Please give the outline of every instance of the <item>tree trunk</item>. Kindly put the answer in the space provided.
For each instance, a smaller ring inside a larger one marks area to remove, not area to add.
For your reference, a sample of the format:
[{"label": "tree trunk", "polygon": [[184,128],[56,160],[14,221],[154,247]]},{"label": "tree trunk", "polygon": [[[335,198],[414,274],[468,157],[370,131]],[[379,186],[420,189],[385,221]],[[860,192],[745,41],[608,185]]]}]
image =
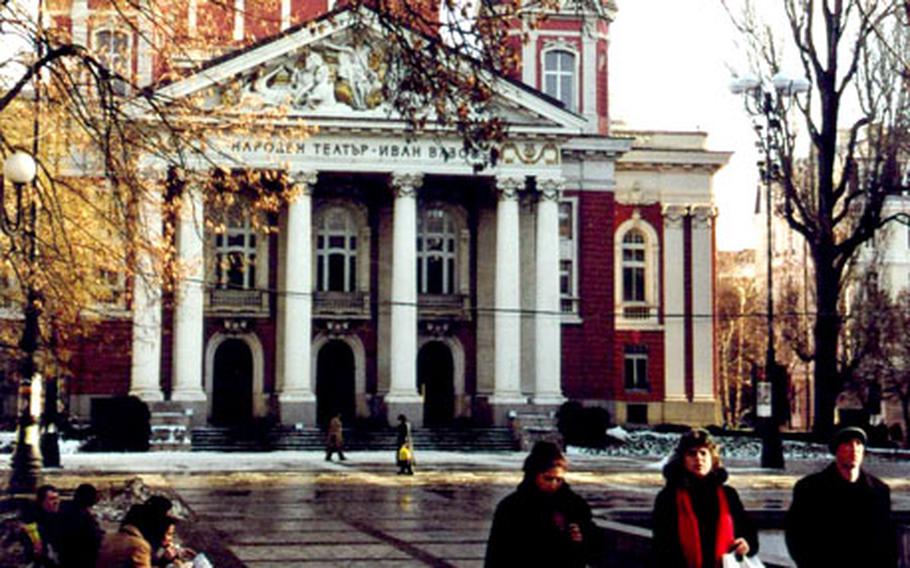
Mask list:
[{"label": "tree trunk", "polygon": [[837,362],[838,342],[841,322],[837,310],[839,283],[839,275],[828,265],[816,261],[816,301],[817,315],[813,330],[813,337],[815,345],[814,372],[814,389],[815,395],[813,432],[820,440],[827,440],[833,432],[834,409],[837,397],[841,390],[841,380]]}]

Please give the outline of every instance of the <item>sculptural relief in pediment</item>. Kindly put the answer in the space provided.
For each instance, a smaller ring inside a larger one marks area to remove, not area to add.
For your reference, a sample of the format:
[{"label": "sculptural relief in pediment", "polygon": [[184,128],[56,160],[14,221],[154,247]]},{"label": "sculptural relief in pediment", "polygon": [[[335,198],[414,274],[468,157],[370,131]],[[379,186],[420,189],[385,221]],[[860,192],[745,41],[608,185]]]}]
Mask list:
[{"label": "sculptural relief in pediment", "polygon": [[327,40],[300,49],[270,62],[243,76],[234,95],[221,99],[224,104],[236,101],[236,107],[253,109],[267,106],[287,108],[290,112],[329,111],[370,111],[385,110],[383,86],[388,67],[384,50],[363,39],[353,39],[347,43],[343,38],[333,37],[331,41]]}]

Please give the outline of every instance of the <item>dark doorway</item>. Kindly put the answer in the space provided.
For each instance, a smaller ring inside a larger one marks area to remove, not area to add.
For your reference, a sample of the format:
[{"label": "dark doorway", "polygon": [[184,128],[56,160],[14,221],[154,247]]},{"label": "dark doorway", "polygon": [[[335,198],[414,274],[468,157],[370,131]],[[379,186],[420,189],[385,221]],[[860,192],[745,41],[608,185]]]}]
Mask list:
[{"label": "dark doorway", "polygon": [[433,341],[424,345],[419,352],[417,370],[418,389],[424,394],[424,425],[429,427],[450,425],[454,418],[454,363],[450,349],[443,342]]},{"label": "dark doorway", "polygon": [[252,354],[246,342],[238,339],[229,339],[221,343],[214,356],[211,422],[216,425],[235,426],[246,424],[252,421],[252,387],[253,363]]},{"label": "dark doorway", "polygon": [[328,341],[319,351],[317,362],[316,396],[317,400],[317,424],[321,427],[325,427],[333,415],[339,412],[342,414],[342,421],[347,426],[352,426],[355,415],[355,387],[354,376],[355,368],[353,350],[344,342],[339,340]]}]

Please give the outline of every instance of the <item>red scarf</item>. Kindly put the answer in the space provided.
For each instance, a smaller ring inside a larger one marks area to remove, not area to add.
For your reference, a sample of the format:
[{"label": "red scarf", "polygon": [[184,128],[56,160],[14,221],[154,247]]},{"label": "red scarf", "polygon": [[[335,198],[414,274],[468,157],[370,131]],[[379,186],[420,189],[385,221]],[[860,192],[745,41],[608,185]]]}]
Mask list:
[{"label": "red scarf", "polygon": [[[676,502],[678,514],[678,529],[682,551],[685,559],[687,568],[703,568],[703,557],[698,520],[695,514],[689,492],[682,487],[676,490]],[[714,557],[715,565],[719,565],[722,555],[728,552],[735,538],[732,516],[729,509],[728,501],[722,486],[717,486],[718,506],[718,517],[716,528]]]}]

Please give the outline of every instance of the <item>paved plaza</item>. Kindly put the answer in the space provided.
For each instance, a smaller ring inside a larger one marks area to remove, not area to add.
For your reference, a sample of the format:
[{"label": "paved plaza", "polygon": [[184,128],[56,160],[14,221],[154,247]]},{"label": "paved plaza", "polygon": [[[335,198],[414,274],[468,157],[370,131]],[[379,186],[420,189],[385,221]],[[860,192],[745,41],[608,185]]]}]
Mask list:
[{"label": "paved plaza", "polygon": [[[81,482],[116,483],[138,475],[150,488],[175,492],[189,508],[195,521],[185,534],[214,557],[219,568],[365,566],[375,567],[436,566],[481,567],[491,516],[497,502],[518,484],[523,453],[489,454],[423,452],[416,476],[397,476],[388,452],[349,453],[347,462],[326,462],[318,452],[281,452],[267,454],[204,454],[188,453],[112,454],[76,454],[63,456],[63,469],[46,473],[45,480],[69,488]],[[662,483],[658,460],[610,458],[572,453],[569,481],[591,503],[598,519],[606,520],[617,510],[649,510]],[[730,463],[731,479],[749,508],[786,508],[793,482],[801,475],[823,465],[823,461],[791,460],[785,473],[762,470],[748,462]],[[883,476],[894,489],[895,508],[910,509],[909,463],[888,460],[869,463],[871,470]]]}]

